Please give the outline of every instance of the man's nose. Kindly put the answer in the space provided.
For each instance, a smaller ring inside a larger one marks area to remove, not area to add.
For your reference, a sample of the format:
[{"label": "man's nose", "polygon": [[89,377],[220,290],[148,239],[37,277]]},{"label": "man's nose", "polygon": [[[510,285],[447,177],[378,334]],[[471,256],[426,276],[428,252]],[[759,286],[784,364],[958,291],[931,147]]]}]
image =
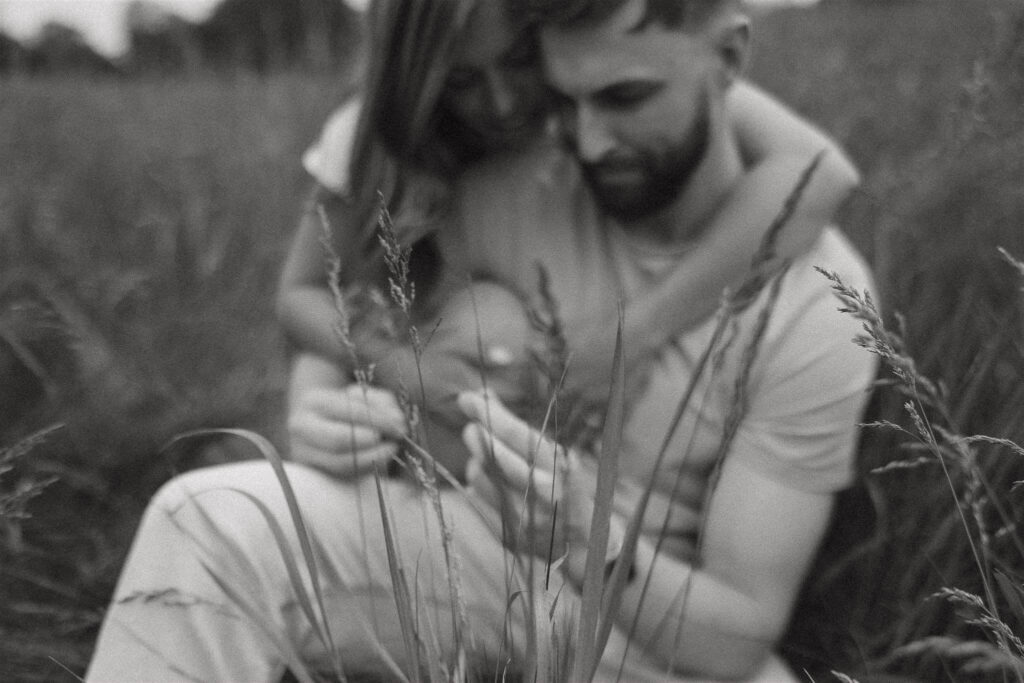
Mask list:
[{"label": "man's nose", "polygon": [[489,70],[486,75],[486,82],[490,108],[494,115],[500,119],[512,116],[517,105],[515,93],[506,76],[497,70]]},{"label": "man's nose", "polygon": [[614,146],[614,139],[608,126],[605,117],[588,106],[582,105],[576,109],[573,123],[572,136],[577,154],[581,161],[589,163],[600,161]]}]

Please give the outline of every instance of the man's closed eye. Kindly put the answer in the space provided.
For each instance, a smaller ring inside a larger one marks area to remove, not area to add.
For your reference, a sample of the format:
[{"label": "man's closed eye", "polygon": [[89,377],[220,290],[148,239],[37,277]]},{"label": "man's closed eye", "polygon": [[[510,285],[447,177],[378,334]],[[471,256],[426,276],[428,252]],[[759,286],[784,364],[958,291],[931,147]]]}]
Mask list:
[{"label": "man's closed eye", "polygon": [[655,81],[632,81],[609,86],[599,91],[592,96],[593,103],[603,108],[615,110],[627,110],[638,106],[657,94],[664,88],[664,83]]}]

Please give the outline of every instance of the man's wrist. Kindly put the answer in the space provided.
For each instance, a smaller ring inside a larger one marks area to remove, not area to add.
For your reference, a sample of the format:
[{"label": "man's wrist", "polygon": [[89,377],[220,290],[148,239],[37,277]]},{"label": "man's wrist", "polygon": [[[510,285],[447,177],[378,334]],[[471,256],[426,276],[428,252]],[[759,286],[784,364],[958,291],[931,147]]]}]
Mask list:
[{"label": "man's wrist", "polygon": [[[603,565],[602,578],[606,584],[610,580],[615,569],[621,558],[624,539],[623,526],[618,519],[613,516],[611,521]],[[574,544],[574,548],[570,548],[566,564],[568,579],[579,588],[582,588],[586,572],[587,556],[591,547],[587,539],[581,539],[579,543]],[[635,563],[631,562],[626,569],[626,583],[633,581],[637,573]]]}]

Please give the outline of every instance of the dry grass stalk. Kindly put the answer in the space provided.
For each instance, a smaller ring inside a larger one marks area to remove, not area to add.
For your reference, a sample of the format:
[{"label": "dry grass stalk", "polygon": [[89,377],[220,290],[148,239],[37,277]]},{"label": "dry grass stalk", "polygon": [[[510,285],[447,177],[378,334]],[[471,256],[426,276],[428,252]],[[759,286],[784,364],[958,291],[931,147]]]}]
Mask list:
[{"label": "dry grass stalk", "polygon": [[[458,560],[452,548],[452,533],[437,483],[437,464],[434,458],[413,457],[410,464],[413,474],[427,495],[439,523],[451,608],[451,624],[454,641],[452,657],[446,667],[448,671],[462,671],[466,655],[465,649],[466,617]],[[426,391],[422,371],[422,357],[425,345],[413,320],[416,291],[415,284],[410,278],[411,247],[403,245],[396,234],[390,214],[382,196],[378,220],[379,240],[383,248],[385,264],[389,275],[389,292],[392,300],[406,318],[408,336],[412,347],[418,379],[421,410],[426,408]],[[411,404],[406,404],[408,424],[413,428],[420,423],[418,414]],[[424,432],[419,440],[425,453],[429,454],[429,447]]]},{"label": "dry grass stalk", "polygon": [[39,430],[20,440],[11,447],[0,448],[0,482],[4,485],[0,492],[0,527],[3,531],[4,544],[9,553],[18,554],[25,549],[21,524],[31,516],[27,509],[30,502],[41,494],[50,486],[58,481],[58,476],[33,476],[21,477],[9,487],[9,482],[3,481],[4,477],[12,472],[17,461],[45,442],[54,433],[64,427],[58,424]]},{"label": "dry grass stalk", "polygon": [[[992,489],[979,465],[974,443],[994,444],[1007,448],[1017,456],[1024,452],[1020,446],[1008,439],[983,436],[961,436],[953,423],[945,391],[918,371],[914,362],[905,351],[902,336],[888,329],[869,295],[848,288],[837,274],[822,270],[842,304],[841,311],[862,321],[864,333],[855,340],[859,345],[878,355],[897,378],[896,389],[906,397],[904,408],[914,428],[913,433],[886,420],[873,425],[894,429],[919,441],[941,467],[983,587],[984,599],[955,588],[945,588],[938,594],[961,605],[968,605],[983,612],[980,617],[965,618],[965,623],[980,627],[996,641],[1000,658],[1021,658],[1024,654],[1018,639],[1000,615],[1000,604],[993,586],[994,581],[1009,594],[1009,602],[1018,620],[1024,617],[1016,587],[1006,591],[1006,578],[995,570],[997,559],[992,549],[992,539],[986,519],[986,507],[992,506],[1006,527],[1014,523],[998,500],[1000,494]],[[950,656],[970,656],[972,667],[994,663],[990,658],[984,661],[977,659],[987,651],[988,643],[953,640],[943,637],[927,637],[899,648],[892,655],[896,658],[928,652]],[[917,466],[919,460],[899,461],[878,471]],[[1019,560],[1024,560],[1024,545],[1016,538]],[[1022,672],[1012,666],[1007,668],[1021,681]],[[963,508],[970,510],[973,524],[968,521]],[[944,423],[936,423],[929,415],[929,411]],[[957,487],[962,477],[964,485]]]}]

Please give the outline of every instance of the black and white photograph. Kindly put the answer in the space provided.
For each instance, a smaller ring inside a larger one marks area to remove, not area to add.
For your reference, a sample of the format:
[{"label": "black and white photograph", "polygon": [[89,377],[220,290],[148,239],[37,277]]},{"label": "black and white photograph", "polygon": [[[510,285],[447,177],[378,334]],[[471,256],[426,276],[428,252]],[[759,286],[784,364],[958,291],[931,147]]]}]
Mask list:
[{"label": "black and white photograph", "polygon": [[0,682],[307,683],[331,682],[1024,683],[1024,381],[1024,0],[0,0]]}]

